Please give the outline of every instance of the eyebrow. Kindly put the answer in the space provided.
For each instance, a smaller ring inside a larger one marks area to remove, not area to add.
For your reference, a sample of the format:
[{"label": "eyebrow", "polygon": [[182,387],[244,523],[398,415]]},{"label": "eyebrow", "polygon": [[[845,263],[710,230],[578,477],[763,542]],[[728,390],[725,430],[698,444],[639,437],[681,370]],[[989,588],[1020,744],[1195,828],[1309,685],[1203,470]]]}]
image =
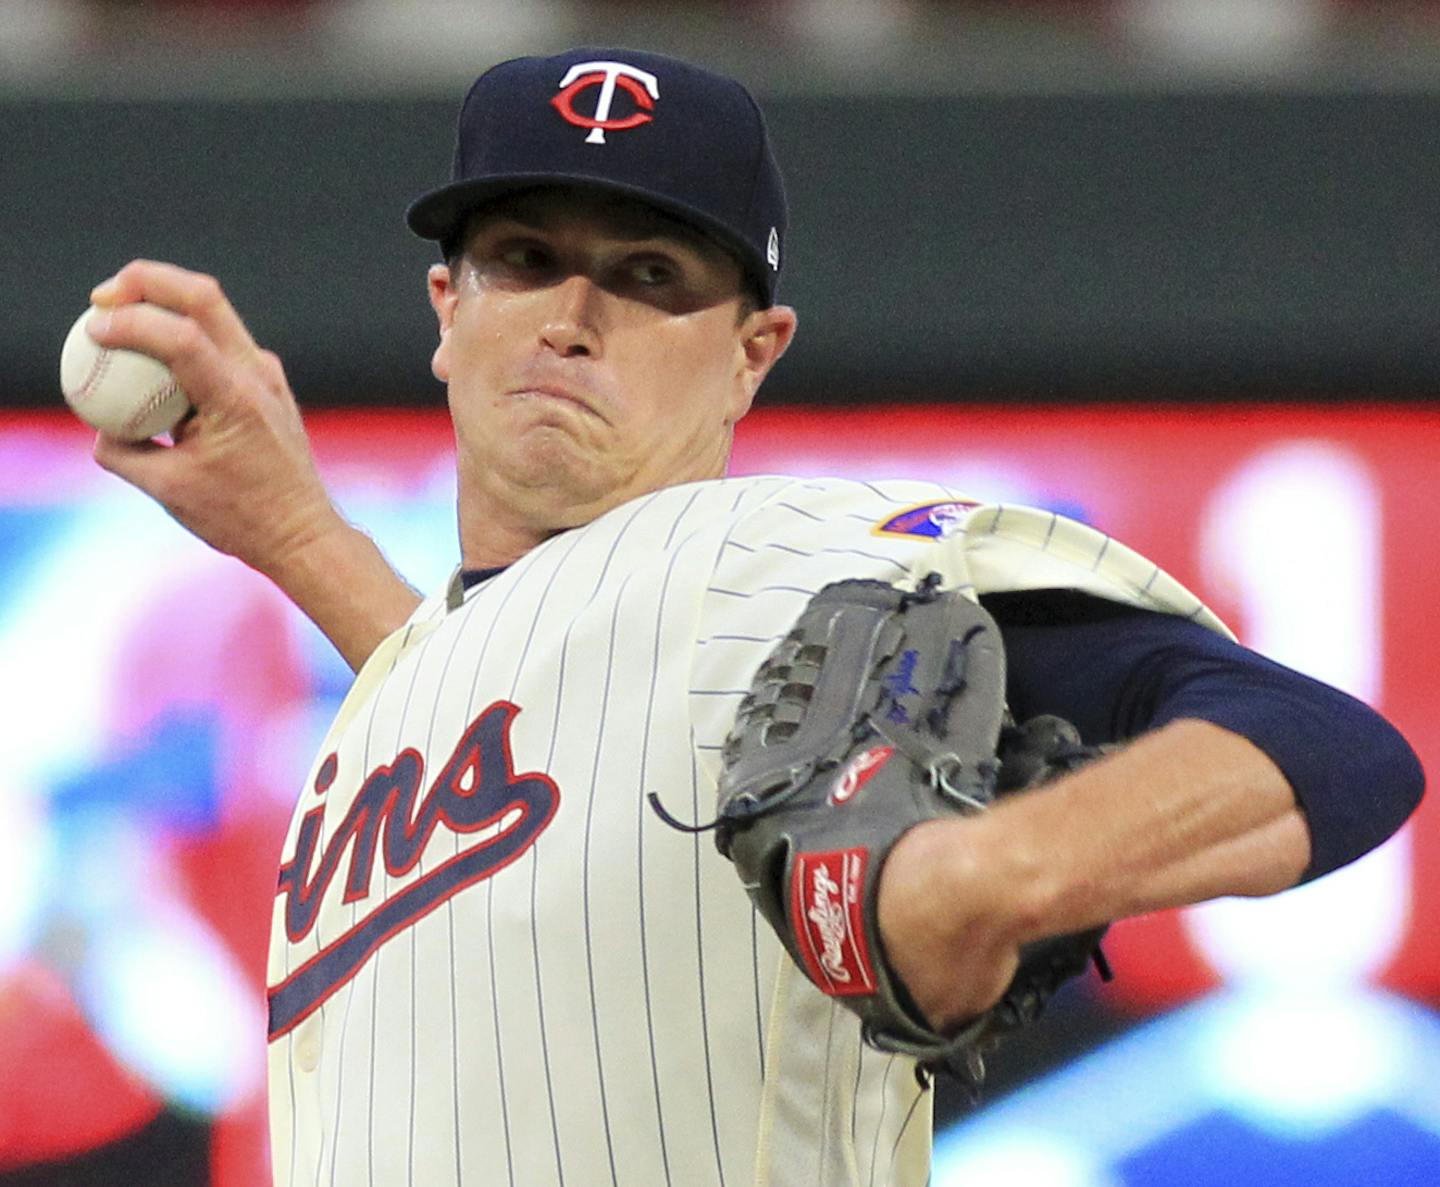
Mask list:
[{"label": "eyebrow", "polygon": [[[660,241],[687,249],[701,258],[713,256],[724,257],[724,250],[701,234],[676,221],[657,219],[653,222],[636,220],[605,220],[604,232],[628,243]],[[496,212],[479,227],[482,232],[509,224],[524,230],[537,233],[550,233],[556,229],[545,220],[530,218],[518,213]]]}]

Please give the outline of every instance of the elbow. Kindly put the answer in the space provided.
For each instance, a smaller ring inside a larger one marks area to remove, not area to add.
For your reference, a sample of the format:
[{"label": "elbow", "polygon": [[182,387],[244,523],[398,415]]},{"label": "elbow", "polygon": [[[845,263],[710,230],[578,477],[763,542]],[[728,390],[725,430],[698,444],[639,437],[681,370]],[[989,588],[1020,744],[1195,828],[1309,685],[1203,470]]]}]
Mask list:
[{"label": "elbow", "polygon": [[1423,798],[1426,785],[1425,772],[1415,751],[1396,729],[1377,715],[1370,736],[1351,750],[1350,769],[1347,775],[1351,790],[1344,803],[1323,826],[1306,812],[1311,827],[1312,847],[1311,861],[1300,881],[1310,881],[1358,859],[1396,834],[1415,812]]},{"label": "elbow", "polygon": [[1385,831],[1381,841],[1398,831],[1414,813],[1423,799],[1426,781],[1424,771],[1416,752],[1394,727],[1384,722],[1386,736],[1383,746],[1377,745],[1373,758],[1376,766],[1374,793],[1377,801],[1378,813],[1384,822]]},{"label": "elbow", "polygon": [[1399,817],[1395,826],[1396,830],[1408,820],[1418,808],[1424,796],[1426,785],[1425,773],[1418,756],[1405,740],[1396,732],[1395,736],[1403,753],[1398,764],[1401,769],[1397,779],[1399,791],[1397,798]]}]

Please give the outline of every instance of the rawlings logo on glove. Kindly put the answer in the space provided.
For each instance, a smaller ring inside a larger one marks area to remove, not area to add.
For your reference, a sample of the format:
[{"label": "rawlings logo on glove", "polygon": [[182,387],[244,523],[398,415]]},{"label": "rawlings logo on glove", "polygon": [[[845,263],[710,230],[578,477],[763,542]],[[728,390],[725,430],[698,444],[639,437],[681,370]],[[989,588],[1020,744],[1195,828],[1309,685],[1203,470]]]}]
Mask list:
[{"label": "rawlings logo on glove", "polygon": [[864,928],[862,891],[868,853],[862,848],[834,852],[805,854],[795,863],[792,884],[792,921],[806,970],[812,981],[833,997],[873,993],[875,978]]},{"label": "rawlings logo on glove", "polygon": [[848,801],[894,753],[893,746],[876,746],[865,751],[852,760],[835,784],[829,798],[830,803],[837,805]]}]

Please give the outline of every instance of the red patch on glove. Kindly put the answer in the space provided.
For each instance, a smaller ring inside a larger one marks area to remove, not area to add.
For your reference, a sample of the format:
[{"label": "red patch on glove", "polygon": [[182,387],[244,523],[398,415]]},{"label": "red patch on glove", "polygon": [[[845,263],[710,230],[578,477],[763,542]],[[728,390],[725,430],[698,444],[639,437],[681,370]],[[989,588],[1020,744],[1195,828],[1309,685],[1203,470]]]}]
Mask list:
[{"label": "red patch on glove", "polygon": [[853,758],[833,786],[828,798],[830,803],[837,805],[845,803],[875,774],[894,753],[893,746],[883,745],[870,748]]},{"label": "red patch on glove", "polygon": [[827,996],[859,996],[873,993],[877,985],[863,925],[863,891],[868,848],[857,848],[799,855],[792,873],[790,912],[793,931],[810,978]]}]

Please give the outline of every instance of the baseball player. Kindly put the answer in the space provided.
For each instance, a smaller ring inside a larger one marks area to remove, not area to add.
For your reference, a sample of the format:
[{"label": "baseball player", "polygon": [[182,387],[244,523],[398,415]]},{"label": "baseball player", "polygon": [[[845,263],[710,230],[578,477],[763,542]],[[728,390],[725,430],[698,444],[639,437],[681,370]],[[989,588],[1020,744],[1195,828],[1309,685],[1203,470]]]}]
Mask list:
[{"label": "baseball player", "polygon": [[[281,859],[268,975],[273,1166],[278,1184],[924,1184],[928,1173],[931,1094],[910,1056],[866,1044],[858,1019],[792,960],[709,837],[670,827],[647,801],[691,826],[712,818],[735,712],[759,666],[823,586],[856,576],[913,589],[930,572],[983,605],[1003,632],[1011,712],[1066,716],[1090,743],[1128,743],[1045,787],[903,833],[874,884],[876,939],[912,1014],[943,1035],[993,1006],[1031,941],[1217,895],[1273,893],[1351,860],[1396,830],[1417,802],[1423,777],[1406,743],[1367,707],[1244,650],[1188,591],[1119,543],[1058,517],[921,482],[723,478],[732,431],[796,332],[795,312],[775,301],[787,236],[783,191],[758,107],[740,84],[677,60],[625,49],[585,49],[497,65],[475,82],[460,113],[453,179],[410,207],[409,226],[442,247],[427,282],[440,333],[432,370],[447,386],[457,445],[460,565],[448,586],[422,599],[334,509],[320,485],[280,363],[255,344],[214,280],[157,261],[133,261],[94,293],[112,315],[91,333],[167,361],[198,409],[169,445],[97,441],[99,462],[152,494],[197,535],[265,572],[328,634],[358,675],[300,788]],[[886,677],[897,704],[909,690],[903,664]],[[840,946],[821,954],[847,974]]]}]

